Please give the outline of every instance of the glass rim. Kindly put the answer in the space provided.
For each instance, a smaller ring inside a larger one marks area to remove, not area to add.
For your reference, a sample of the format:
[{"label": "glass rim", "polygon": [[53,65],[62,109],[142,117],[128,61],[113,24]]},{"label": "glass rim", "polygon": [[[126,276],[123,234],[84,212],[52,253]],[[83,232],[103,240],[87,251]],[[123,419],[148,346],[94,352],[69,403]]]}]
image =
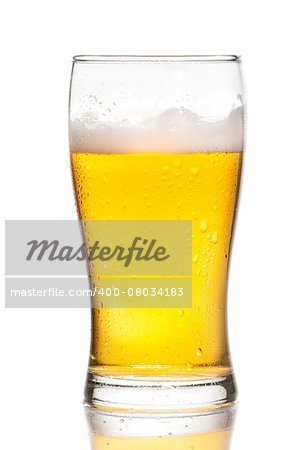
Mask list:
[{"label": "glass rim", "polygon": [[191,62],[214,63],[220,63],[241,62],[241,55],[76,55],[72,57],[74,63],[103,63],[146,62],[158,63],[179,62]]}]

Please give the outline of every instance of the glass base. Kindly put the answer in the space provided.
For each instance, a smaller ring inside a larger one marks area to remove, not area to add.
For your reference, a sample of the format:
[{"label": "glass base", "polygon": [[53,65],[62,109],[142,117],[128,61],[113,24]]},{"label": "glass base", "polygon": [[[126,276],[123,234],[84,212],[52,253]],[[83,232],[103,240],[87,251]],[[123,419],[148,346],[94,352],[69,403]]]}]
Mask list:
[{"label": "glass base", "polygon": [[128,376],[123,377],[100,376],[89,371],[88,373],[85,391],[85,403],[91,406],[95,406],[103,409],[114,410],[122,410],[146,412],[156,412],[190,411],[214,408],[219,406],[223,406],[236,400],[236,388],[234,378],[232,374],[212,378],[206,377],[156,377]]}]

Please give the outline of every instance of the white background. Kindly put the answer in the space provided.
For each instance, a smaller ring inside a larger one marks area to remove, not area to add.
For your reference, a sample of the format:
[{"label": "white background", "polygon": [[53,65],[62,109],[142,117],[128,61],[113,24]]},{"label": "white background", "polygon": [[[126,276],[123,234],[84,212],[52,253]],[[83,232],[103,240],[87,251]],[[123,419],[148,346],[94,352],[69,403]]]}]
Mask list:
[{"label": "white background", "polygon": [[[1,53],[1,154],[2,212],[5,219],[76,219],[68,157],[67,110],[71,59],[74,54],[241,54],[248,102],[248,138],[240,205],[229,284],[229,321],[231,348],[240,394],[240,406],[234,433],[232,450],[306,448],[307,388],[307,247],[308,111],[307,15],[305,1],[235,0],[191,1],[93,0],[86,1],[67,0],[49,2],[29,0],[6,2],[2,9],[1,41],[4,46]],[[1,314],[1,345],[2,431],[0,436],[5,449],[89,449],[89,443],[81,404],[89,347],[89,310],[42,310],[3,310]]]}]

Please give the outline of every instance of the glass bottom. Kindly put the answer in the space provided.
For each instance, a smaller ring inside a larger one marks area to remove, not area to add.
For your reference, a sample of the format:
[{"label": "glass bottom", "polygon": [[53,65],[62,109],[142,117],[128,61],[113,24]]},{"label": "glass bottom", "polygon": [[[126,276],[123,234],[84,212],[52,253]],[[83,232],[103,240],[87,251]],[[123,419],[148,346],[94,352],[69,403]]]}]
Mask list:
[{"label": "glass bottom", "polygon": [[87,377],[85,392],[85,403],[89,405],[98,407],[102,409],[111,410],[150,412],[198,411],[223,406],[236,400],[236,388],[233,374],[214,377],[204,377],[200,376],[188,377],[157,376],[147,377],[134,375],[117,377],[105,376],[98,375],[89,371]]}]

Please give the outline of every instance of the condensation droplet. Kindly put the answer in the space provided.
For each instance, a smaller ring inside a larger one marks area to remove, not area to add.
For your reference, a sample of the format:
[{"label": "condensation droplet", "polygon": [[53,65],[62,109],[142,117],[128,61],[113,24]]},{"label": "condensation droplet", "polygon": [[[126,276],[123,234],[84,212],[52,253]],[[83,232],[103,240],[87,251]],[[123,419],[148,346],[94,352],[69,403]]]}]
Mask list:
[{"label": "condensation droplet", "polygon": [[196,263],[198,261],[199,257],[199,256],[200,255],[196,254],[193,259],[193,262]]},{"label": "condensation droplet", "polygon": [[196,355],[200,357],[202,354],[202,349],[199,347],[196,352]]},{"label": "condensation droplet", "polygon": [[218,242],[218,234],[217,232],[213,232],[211,238],[211,242],[215,244]]},{"label": "condensation droplet", "polygon": [[198,176],[199,171],[198,167],[194,167],[190,169],[192,170],[191,171],[192,175],[196,176],[197,174]]},{"label": "condensation droplet", "polygon": [[182,163],[180,159],[178,158],[174,160],[173,163],[175,167],[180,168],[182,165]]},{"label": "condensation droplet", "polygon": [[184,316],[184,312],[183,309],[180,309],[179,311],[179,315],[182,316]]},{"label": "condensation droplet", "polygon": [[201,272],[201,270],[199,267],[197,270],[197,276],[200,276]]},{"label": "condensation droplet", "polygon": [[205,220],[201,220],[200,225],[200,230],[201,232],[205,232],[207,229],[207,221]]}]

